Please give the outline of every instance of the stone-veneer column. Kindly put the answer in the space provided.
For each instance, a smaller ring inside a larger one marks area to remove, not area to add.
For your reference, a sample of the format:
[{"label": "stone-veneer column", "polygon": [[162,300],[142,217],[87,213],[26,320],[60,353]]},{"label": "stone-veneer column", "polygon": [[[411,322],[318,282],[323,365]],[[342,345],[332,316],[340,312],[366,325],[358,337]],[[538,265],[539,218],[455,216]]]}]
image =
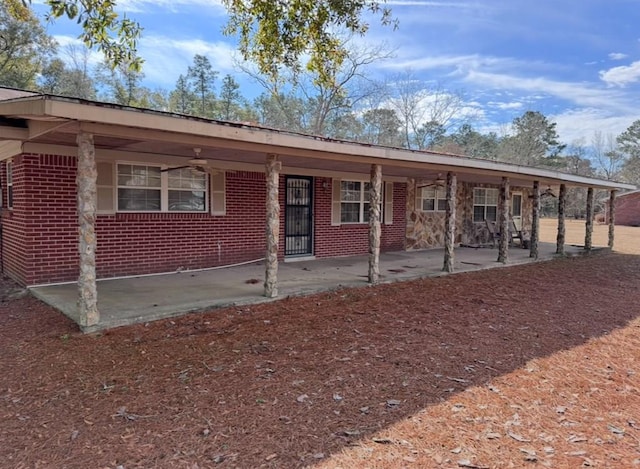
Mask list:
[{"label": "stone-veneer column", "polygon": [[556,254],[561,255],[565,255],[565,236],[566,232],[565,223],[565,216],[566,198],[567,190],[565,184],[561,184],[560,187],[558,201],[558,217],[557,240]]},{"label": "stone-veneer column", "polygon": [[264,296],[271,298],[277,297],[278,293],[277,279],[278,269],[278,253],[280,222],[279,189],[279,175],[281,167],[281,162],[277,160],[277,155],[269,154],[266,160],[266,243],[265,270]]},{"label": "stone-veneer column", "polygon": [[593,187],[589,187],[587,192],[586,211],[585,236],[585,244],[584,249],[589,253],[592,249],[592,239],[593,225],[594,211],[593,207],[594,199],[594,191]]},{"label": "stone-veneer column", "polygon": [[532,219],[532,226],[530,240],[530,253],[529,257],[536,259],[538,258],[538,247],[539,229],[540,207],[540,190],[539,181],[534,181],[533,186],[533,196]]},{"label": "stone-veneer column", "polygon": [[369,200],[370,204],[369,209],[369,264],[368,279],[371,284],[378,284],[380,273],[379,264],[379,259],[381,239],[381,213],[380,209],[381,205],[382,177],[382,166],[378,164],[371,164]]},{"label": "stone-veneer column", "polygon": [[499,253],[497,261],[503,263],[507,263],[508,259],[509,228],[508,224],[509,218],[509,199],[510,195],[509,178],[503,176],[500,191],[500,197],[499,206],[500,210],[498,215],[500,236],[499,243]]},{"label": "stone-veneer column", "polygon": [[615,223],[615,209],[616,191],[611,189],[609,200],[609,212],[608,247],[613,250],[614,245]]},{"label": "stone-veneer column", "polygon": [[98,324],[100,319],[97,303],[96,268],[95,256],[97,244],[95,230],[97,199],[97,167],[95,159],[95,149],[92,135],[81,130],[77,136],[78,153],[77,164],[77,205],[79,225],[79,249],[80,259],[78,285],[79,296],[78,301],[79,325],[83,328],[94,326]]},{"label": "stone-veneer column", "polygon": [[455,234],[456,223],[457,179],[456,174],[448,171],[447,176],[446,198],[445,217],[444,260],[443,271],[451,273],[454,269],[454,256]]}]

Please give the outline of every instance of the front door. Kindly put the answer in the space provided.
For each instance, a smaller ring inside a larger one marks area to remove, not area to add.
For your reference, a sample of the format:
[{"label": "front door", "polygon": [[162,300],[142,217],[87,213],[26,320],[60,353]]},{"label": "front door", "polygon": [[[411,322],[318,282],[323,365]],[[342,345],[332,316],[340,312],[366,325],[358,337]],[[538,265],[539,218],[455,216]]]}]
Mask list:
[{"label": "front door", "polygon": [[313,252],[313,225],[312,221],[313,199],[313,178],[309,177],[287,176],[286,181],[285,218],[285,256],[300,256],[311,255]]},{"label": "front door", "polygon": [[517,229],[522,231],[522,193],[513,193],[511,201],[511,216]]}]

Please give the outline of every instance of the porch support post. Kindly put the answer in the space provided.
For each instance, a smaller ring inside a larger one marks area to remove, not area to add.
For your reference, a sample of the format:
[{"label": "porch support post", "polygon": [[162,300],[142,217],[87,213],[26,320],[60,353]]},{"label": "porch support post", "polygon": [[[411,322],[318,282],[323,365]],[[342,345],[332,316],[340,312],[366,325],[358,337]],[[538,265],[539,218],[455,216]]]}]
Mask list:
[{"label": "porch support post", "polygon": [[609,200],[609,212],[608,247],[613,250],[614,244],[615,222],[615,209],[616,191],[611,189]]},{"label": "porch support post", "polygon": [[532,219],[532,224],[530,242],[530,253],[529,257],[536,259],[538,258],[538,247],[539,229],[540,207],[540,190],[539,181],[534,181],[533,186],[533,196]]},{"label": "porch support post", "polygon": [[456,201],[457,177],[455,173],[449,172],[447,174],[446,200],[445,217],[445,228],[444,239],[445,243],[444,252],[444,260],[443,271],[451,273],[454,269],[454,250],[455,238],[456,216]]},{"label": "porch support post", "polygon": [[271,298],[277,297],[278,293],[277,279],[278,269],[278,256],[280,221],[279,188],[279,175],[282,163],[278,160],[277,155],[269,154],[266,160],[266,242],[265,269],[264,296]]},{"label": "porch support post", "polygon": [[93,135],[81,130],[77,136],[78,153],[76,182],[77,186],[77,204],[79,227],[79,249],[80,259],[78,285],[78,301],[79,325],[83,328],[94,326],[99,323],[100,317],[97,305],[96,267],[95,255],[97,246],[95,228],[97,201],[97,167],[95,159],[95,151],[93,139]]},{"label": "porch support post", "polygon": [[586,212],[585,235],[585,245],[584,247],[585,251],[590,252],[592,249],[592,240],[593,224],[594,212],[593,208],[594,198],[594,191],[593,187],[589,187],[587,193]]},{"label": "porch support post", "polygon": [[556,254],[564,256],[565,252],[565,231],[566,233],[565,224],[565,214],[566,198],[567,190],[565,184],[561,184],[560,187],[558,201],[558,220],[557,237],[557,241]]},{"label": "porch support post", "polygon": [[500,233],[499,246],[499,253],[497,261],[503,263],[507,263],[508,259],[509,225],[508,227],[509,213],[509,196],[510,191],[509,182],[509,178],[503,177],[500,189],[499,214],[499,229]]},{"label": "porch support post", "polygon": [[381,205],[382,177],[382,166],[378,164],[372,164],[370,173],[369,210],[369,262],[368,279],[370,283],[376,285],[379,281],[380,272],[379,265],[379,259],[381,239],[381,213],[380,209]]}]

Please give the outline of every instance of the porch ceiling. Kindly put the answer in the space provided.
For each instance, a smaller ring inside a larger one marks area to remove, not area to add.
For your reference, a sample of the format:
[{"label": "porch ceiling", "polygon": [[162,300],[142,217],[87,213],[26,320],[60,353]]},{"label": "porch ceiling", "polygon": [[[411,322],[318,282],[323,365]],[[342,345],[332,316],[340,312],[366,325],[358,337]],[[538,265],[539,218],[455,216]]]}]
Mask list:
[{"label": "porch ceiling", "polygon": [[414,151],[332,140],[320,137],[300,135],[241,123],[215,122],[157,112],[50,96],[39,95],[0,102],[0,116],[24,120],[29,124],[27,129],[0,125],[0,140],[20,142],[24,145],[54,145],[71,149],[76,148],[76,134],[80,128],[93,134],[97,151],[105,151],[124,159],[129,155],[167,161],[167,157],[177,162],[194,157],[194,148],[201,148],[200,157],[211,161],[210,166],[225,169],[240,169],[244,166],[259,170],[263,170],[267,154],[278,154],[285,172],[309,172],[369,174],[371,163],[381,164],[385,177],[434,179],[451,171],[456,173],[459,181],[481,183],[498,183],[502,177],[509,177],[513,186],[531,186],[535,179],[543,185],[557,185],[563,182],[571,186],[587,186],[606,189],[635,189],[630,185],[565,174],[554,171],[532,168],[427,151]]}]

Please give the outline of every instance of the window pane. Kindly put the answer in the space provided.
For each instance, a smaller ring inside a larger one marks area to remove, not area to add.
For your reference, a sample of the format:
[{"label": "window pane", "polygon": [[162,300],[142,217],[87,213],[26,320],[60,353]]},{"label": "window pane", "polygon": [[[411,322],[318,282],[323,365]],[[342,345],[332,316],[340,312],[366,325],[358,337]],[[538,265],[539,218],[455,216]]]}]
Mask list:
[{"label": "window pane", "polygon": [[434,211],[435,209],[435,200],[433,199],[423,199],[422,208],[423,211]]},{"label": "window pane", "polygon": [[353,181],[341,181],[341,201],[361,201],[361,183]]},{"label": "window pane", "polygon": [[359,223],[360,207],[360,203],[341,203],[341,223]]},{"label": "window pane", "polygon": [[474,190],[474,205],[484,205],[486,201],[485,193],[485,189],[477,188],[475,189]]},{"label": "window pane", "polygon": [[485,218],[485,213],[484,206],[476,206],[478,205],[474,206],[474,222],[483,222]]},{"label": "window pane", "polygon": [[144,211],[160,211],[160,190],[150,189],[140,189],[118,188],[118,209],[121,210]]},{"label": "window pane", "polygon": [[363,213],[363,222],[364,222],[368,223],[370,219],[370,210],[369,212],[370,207],[370,203],[366,202],[365,204],[364,202]]},{"label": "window pane", "polygon": [[436,196],[436,191],[434,187],[425,187],[423,188],[422,189],[422,197],[425,199],[431,198],[435,198]]},{"label": "window pane", "polygon": [[205,211],[205,193],[202,191],[188,191],[174,190],[168,192],[168,211]]},{"label": "window pane", "polygon": [[486,209],[486,219],[490,221],[496,221],[497,219],[497,207],[495,206],[487,206]]},{"label": "window pane", "polygon": [[514,195],[512,199],[512,215],[515,217],[520,217],[521,215],[522,200],[522,196],[518,194],[519,195]]},{"label": "window pane", "polygon": [[189,168],[181,168],[168,171],[169,188],[180,189],[178,188],[193,189],[205,189],[206,181],[206,177],[205,173]]},{"label": "window pane", "polygon": [[161,172],[159,167],[131,165],[118,165],[118,185],[123,186],[152,187],[161,187]]},{"label": "window pane", "polygon": [[446,209],[446,200],[441,198],[442,199],[438,199],[438,211],[445,211]]},{"label": "window pane", "polygon": [[497,205],[498,203],[498,190],[496,189],[487,189],[486,192],[486,204],[489,205]]}]

